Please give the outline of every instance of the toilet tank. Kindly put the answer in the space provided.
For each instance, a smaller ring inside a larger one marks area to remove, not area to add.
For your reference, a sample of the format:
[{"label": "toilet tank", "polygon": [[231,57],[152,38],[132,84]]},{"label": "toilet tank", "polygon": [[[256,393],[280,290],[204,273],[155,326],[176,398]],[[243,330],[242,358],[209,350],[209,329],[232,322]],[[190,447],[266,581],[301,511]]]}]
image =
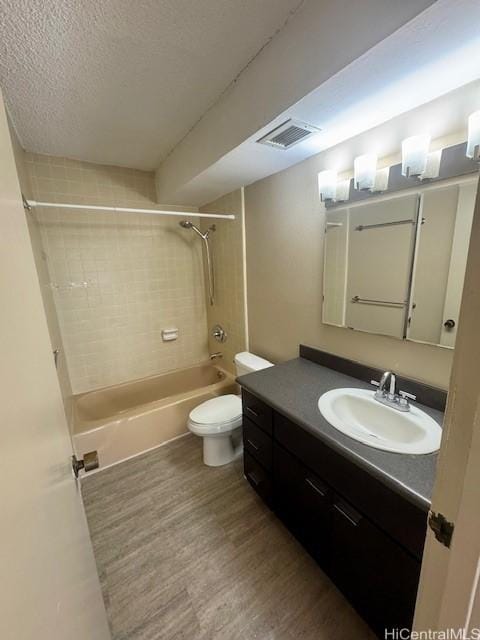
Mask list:
[{"label": "toilet tank", "polygon": [[274,366],[273,364],[267,360],[248,352],[242,352],[237,354],[236,353],[234,360],[235,362],[237,377],[242,375]]}]

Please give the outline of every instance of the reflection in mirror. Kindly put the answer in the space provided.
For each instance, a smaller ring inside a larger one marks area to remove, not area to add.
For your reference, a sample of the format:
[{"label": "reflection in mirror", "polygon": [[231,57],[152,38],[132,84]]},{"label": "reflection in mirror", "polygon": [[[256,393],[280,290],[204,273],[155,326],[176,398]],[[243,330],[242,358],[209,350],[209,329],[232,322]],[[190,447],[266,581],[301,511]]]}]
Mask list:
[{"label": "reflection in mirror", "polygon": [[422,192],[368,202],[353,206],[340,207],[326,212],[324,260],[324,284],[323,323],[452,348],[455,342],[478,181],[476,177],[433,186],[424,185]]},{"label": "reflection in mirror", "polygon": [[466,265],[475,201],[477,182],[475,180],[427,191],[423,194],[422,213],[423,222],[418,231],[416,258],[414,268],[410,313],[407,334],[407,339],[450,347],[454,347]]},{"label": "reflection in mirror", "polygon": [[405,334],[411,271],[419,197],[414,194],[335,211],[327,213],[325,244],[324,295],[323,322],[360,330],[402,338]]},{"label": "reflection in mirror", "polygon": [[346,289],[347,267],[348,227],[349,214],[348,209],[328,213],[325,232],[324,280],[323,323],[345,326],[345,295]]}]

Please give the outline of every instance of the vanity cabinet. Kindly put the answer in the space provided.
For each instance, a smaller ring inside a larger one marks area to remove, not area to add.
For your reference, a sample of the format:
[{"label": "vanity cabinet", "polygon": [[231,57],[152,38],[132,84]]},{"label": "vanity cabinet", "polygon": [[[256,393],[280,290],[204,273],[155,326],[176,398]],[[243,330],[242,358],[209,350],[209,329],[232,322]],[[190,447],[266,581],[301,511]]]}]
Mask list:
[{"label": "vanity cabinet", "polygon": [[[411,628],[415,604],[426,526],[427,514],[352,462],[248,392],[243,391],[244,405],[244,424],[245,476],[252,486],[303,545],[382,639],[385,628]],[[247,406],[255,409],[256,416],[246,411]]]}]

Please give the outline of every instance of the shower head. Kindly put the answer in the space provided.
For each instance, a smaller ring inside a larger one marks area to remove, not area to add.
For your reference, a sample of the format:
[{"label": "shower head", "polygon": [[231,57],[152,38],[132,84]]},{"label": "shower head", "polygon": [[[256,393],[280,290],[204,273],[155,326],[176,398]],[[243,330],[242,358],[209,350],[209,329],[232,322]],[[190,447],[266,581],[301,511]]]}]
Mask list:
[{"label": "shower head", "polygon": [[209,234],[208,230],[205,234],[202,233],[198,227],[191,222],[189,221],[183,220],[179,223],[183,228],[187,229],[191,229],[197,234],[205,241],[208,237]]}]

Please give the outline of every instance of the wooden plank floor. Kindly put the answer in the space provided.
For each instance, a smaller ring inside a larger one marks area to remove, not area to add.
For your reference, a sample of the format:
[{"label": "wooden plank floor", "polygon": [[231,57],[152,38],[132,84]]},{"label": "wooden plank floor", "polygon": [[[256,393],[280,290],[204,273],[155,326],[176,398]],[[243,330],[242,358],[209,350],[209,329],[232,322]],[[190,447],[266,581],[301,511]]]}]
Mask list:
[{"label": "wooden plank floor", "polygon": [[219,468],[208,468],[202,464],[200,439],[189,435],[163,447],[84,479],[83,495],[105,601],[114,640],[328,640],[361,640],[375,637],[320,569],[272,513],[257,497],[243,477],[241,461]]}]

